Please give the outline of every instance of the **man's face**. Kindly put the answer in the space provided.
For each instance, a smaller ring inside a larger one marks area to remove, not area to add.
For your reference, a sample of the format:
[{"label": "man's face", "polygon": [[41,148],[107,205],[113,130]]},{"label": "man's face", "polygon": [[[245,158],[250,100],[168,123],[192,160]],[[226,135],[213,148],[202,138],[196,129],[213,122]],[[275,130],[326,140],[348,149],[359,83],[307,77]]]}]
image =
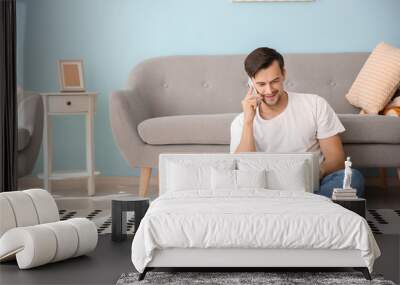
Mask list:
[{"label": "man's face", "polygon": [[261,95],[261,99],[266,105],[273,106],[277,104],[284,93],[284,84],[285,77],[284,72],[281,71],[278,61],[275,60],[268,68],[262,69],[257,72],[252,80],[258,94]]}]

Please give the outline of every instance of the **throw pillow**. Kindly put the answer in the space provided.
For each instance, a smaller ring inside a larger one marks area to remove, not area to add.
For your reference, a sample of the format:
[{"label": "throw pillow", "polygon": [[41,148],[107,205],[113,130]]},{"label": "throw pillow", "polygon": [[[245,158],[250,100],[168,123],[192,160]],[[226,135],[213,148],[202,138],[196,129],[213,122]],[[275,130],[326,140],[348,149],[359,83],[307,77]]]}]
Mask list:
[{"label": "throw pillow", "polygon": [[310,171],[311,171],[305,161],[292,159],[282,160],[254,159],[242,159],[238,160],[238,170],[255,171],[266,170],[266,181],[267,183],[266,188],[270,190],[279,190],[302,191],[307,191],[310,182],[307,178]]},{"label": "throw pillow", "polygon": [[168,167],[168,172],[167,187],[168,191],[181,191],[199,189],[209,189],[210,185],[209,174],[210,168],[190,165],[190,166],[177,163],[170,163]]},{"label": "throw pillow", "polygon": [[266,188],[267,185],[266,180],[266,172],[264,169],[260,170],[237,170],[221,169],[217,169],[213,168],[211,172],[212,179],[211,180],[211,190],[239,190],[242,188]]},{"label": "throw pillow", "polygon": [[236,170],[226,169],[220,169],[212,168],[211,173],[211,189],[214,190],[223,189],[236,190]]},{"label": "throw pillow", "polygon": [[400,49],[389,45],[385,43],[380,43],[372,52],[362,68],[355,81],[346,95],[347,100],[353,105],[360,108],[368,114],[378,114],[387,104],[400,85]]},{"label": "throw pillow", "polygon": [[166,185],[167,191],[174,191],[197,190],[210,190],[211,186],[211,170],[212,168],[229,170],[234,168],[234,160],[200,160],[194,161],[182,159],[168,162],[166,169],[167,170]]},{"label": "throw pillow", "polygon": [[305,162],[293,162],[286,165],[278,165],[269,169],[267,173],[268,189],[278,190],[299,191],[306,191],[307,187],[306,174],[307,173],[306,166]]},{"label": "throw pillow", "polygon": [[239,189],[242,188],[266,188],[267,186],[267,182],[266,171],[267,170],[264,169],[260,170],[236,170],[237,178],[237,186]]}]

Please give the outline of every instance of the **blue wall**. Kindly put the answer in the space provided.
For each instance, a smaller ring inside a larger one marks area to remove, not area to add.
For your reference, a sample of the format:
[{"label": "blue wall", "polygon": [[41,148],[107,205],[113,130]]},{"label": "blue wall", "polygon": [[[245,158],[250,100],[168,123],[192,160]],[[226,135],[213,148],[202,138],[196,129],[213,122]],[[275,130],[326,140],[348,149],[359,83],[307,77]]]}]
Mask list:
[{"label": "blue wall", "polygon": [[[229,0],[46,0],[17,0],[18,22],[18,82],[28,89],[45,92],[58,90],[57,59],[80,58],[84,59],[86,89],[99,92],[95,122],[95,145],[96,167],[104,175],[136,175],[120,155],[113,140],[108,117],[108,96],[114,90],[123,88],[131,68],[144,59],[161,55],[247,53],[258,46],[271,46],[282,52],[324,52],[371,51],[376,44],[383,40],[400,48],[400,0],[319,0],[307,3],[233,3]],[[55,169],[84,168],[84,117],[72,118],[57,118],[54,123]],[[42,171],[42,154],[35,167],[35,173]]]}]

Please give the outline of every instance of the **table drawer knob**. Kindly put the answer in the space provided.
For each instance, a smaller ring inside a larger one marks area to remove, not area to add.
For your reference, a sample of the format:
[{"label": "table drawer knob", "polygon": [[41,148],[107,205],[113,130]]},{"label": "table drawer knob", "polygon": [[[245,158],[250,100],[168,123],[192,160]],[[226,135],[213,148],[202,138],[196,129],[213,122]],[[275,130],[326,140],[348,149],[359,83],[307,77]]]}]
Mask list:
[{"label": "table drawer knob", "polygon": [[71,101],[67,101],[66,103],[69,107],[71,105]]}]

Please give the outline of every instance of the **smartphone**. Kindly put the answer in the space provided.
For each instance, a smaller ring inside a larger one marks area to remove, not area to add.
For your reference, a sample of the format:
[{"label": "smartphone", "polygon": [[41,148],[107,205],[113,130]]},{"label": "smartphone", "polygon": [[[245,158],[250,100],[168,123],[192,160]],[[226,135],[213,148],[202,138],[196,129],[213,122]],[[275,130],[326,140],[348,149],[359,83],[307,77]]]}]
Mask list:
[{"label": "smartphone", "polygon": [[253,83],[251,79],[252,78],[248,78],[248,84],[249,88],[252,88],[252,95],[255,96],[256,96],[256,91]]},{"label": "smartphone", "polygon": [[[255,87],[250,77],[248,79],[248,84],[249,88],[252,88],[252,96],[257,96],[257,92]],[[260,99],[257,99],[257,106],[260,102]]]}]

